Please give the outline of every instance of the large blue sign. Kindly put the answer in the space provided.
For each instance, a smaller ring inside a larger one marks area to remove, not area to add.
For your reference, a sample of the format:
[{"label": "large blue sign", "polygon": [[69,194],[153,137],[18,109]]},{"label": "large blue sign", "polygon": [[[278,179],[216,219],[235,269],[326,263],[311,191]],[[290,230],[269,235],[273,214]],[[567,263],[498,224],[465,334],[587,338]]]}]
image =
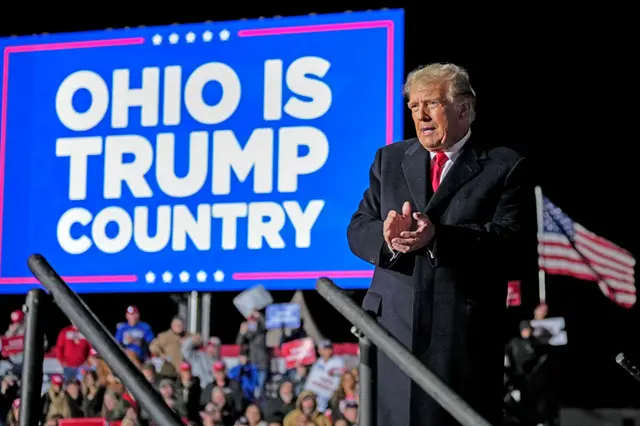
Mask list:
[{"label": "large blue sign", "polygon": [[367,173],[377,148],[402,137],[403,12],[397,10],[376,12],[189,25],[0,39],[2,70],[0,120],[0,293],[24,293],[36,283],[25,265],[29,254],[41,252],[77,292],[211,291],[240,290],[260,284],[271,290],[312,288],[318,276],[334,277],[344,288],[367,288],[373,269],[350,253],[346,240],[346,227],[368,182]]}]

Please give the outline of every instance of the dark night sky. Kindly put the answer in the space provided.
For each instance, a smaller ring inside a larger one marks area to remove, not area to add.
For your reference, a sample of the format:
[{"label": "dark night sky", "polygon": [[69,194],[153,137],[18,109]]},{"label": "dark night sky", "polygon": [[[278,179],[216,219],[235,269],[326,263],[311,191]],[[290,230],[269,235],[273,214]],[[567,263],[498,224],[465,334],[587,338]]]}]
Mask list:
[{"label": "dark night sky", "polygon": [[[476,5],[472,10],[459,3],[413,2],[371,1],[364,3],[344,1],[337,7],[326,2],[312,6],[307,2],[267,2],[249,6],[244,2],[225,2],[223,11],[219,3],[178,11],[146,8],[146,14],[135,16],[111,1],[108,8],[84,9],[82,14],[40,11],[41,15],[61,17],[40,22],[29,12],[12,11],[0,17],[0,35],[101,29],[113,27],[228,20],[263,16],[286,15],[404,7],[406,12],[405,71],[427,62],[450,61],[467,67],[478,96],[478,118],[473,130],[484,138],[513,146],[525,152],[534,160],[538,181],[545,193],[571,217],[592,231],[615,242],[639,257],[640,253],[636,220],[639,210],[635,205],[637,172],[634,168],[637,119],[636,70],[631,63],[637,48],[631,46],[633,26],[625,25],[623,10],[587,9],[562,11],[531,4],[498,8]],[[562,400],[569,405],[606,406],[638,405],[640,386],[615,364],[614,356],[621,351],[640,352],[636,344],[640,322],[640,307],[627,310],[611,304],[593,283],[558,277],[547,277],[547,292],[551,315],[566,316],[570,345],[562,351]],[[85,300],[108,325],[121,319],[127,304],[134,303],[140,306],[146,319],[158,330],[168,325],[168,313],[175,308],[168,295],[89,295]],[[314,293],[307,297],[314,312],[318,312],[322,328],[329,336],[339,340],[350,339],[346,322],[333,319],[331,308]],[[511,324],[496,324],[496,332],[515,333],[518,320],[526,318],[536,302],[537,292],[535,261],[532,257],[532,272],[525,284],[524,307],[512,310]],[[229,305],[234,294],[215,294],[213,328],[226,342],[233,339],[235,330],[219,331],[217,324],[240,320],[240,315]],[[0,311],[5,312],[20,305],[20,298],[0,297]],[[64,325],[62,314],[55,312],[52,319],[52,328]],[[274,294],[277,300],[288,300],[291,292]],[[412,136],[412,126],[407,117],[405,136]],[[361,300],[363,292],[355,292],[354,296]],[[163,8],[157,1],[153,8]]]}]

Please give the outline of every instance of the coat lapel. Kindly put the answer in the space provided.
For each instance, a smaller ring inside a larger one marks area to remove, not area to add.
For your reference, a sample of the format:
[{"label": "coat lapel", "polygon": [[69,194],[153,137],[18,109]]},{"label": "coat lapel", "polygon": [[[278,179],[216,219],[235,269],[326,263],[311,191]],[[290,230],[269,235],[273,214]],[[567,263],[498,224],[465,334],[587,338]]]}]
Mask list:
[{"label": "coat lapel", "polygon": [[447,201],[458,189],[482,170],[482,166],[478,160],[481,154],[471,145],[472,140],[469,140],[449,171],[448,171],[437,190],[433,195],[430,200],[424,211],[429,216],[439,217],[443,207]]},{"label": "coat lapel", "polygon": [[418,141],[406,151],[402,166],[405,177],[414,203],[418,211],[424,211],[427,205],[427,197],[429,189],[428,181],[430,158],[428,151],[422,147]]}]

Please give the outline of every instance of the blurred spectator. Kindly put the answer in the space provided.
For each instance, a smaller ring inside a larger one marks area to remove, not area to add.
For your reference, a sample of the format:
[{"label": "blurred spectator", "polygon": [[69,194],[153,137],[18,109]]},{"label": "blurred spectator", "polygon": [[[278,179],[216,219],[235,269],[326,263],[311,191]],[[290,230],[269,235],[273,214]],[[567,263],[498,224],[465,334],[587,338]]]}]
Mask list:
[{"label": "blurred spectator", "polygon": [[45,421],[56,415],[60,415],[64,418],[72,418],[72,413],[68,397],[63,387],[64,380],[62,375],[58,374],[53,374],[50,378],[50,386],[47,392],[42,397],[42,419]]},{"label": "blurred spectator", "polygon": [[127,408],[124,403],[119,394],[111,390],[107,390],[104,395],[103,405],[100,417],[104,418],[108,421],[117,421],[122,420],[126,412]]},{"label": "blurred spectator", "polygon": [[294,388],[293,383],[288,380],[283,380],[278,387],[277,397],[267,400],[264,411],[266,420],[270,422],[282,422],[285,416],[296,407]]},{"label": "blurred spectator", "polygon": [[[10,324],[4,335],[7,338],[23,336],[25,335],[26,319],[25,313],[21,310],[14,310],[10,315]],[[10,355],[9,359],[13,366],[14,373],[20,376],[22,372],[23,352],[20,352],[15,354]],[[46,337],[44,338],[45,350],[48,344]]]},{"label": "blurred spectator", "polygon": [[80,381],[74,377],[66,381],[65,390],[67,401],[69,405],[70,413],[71,418],[81,417],[85,417],[82,408],[83,404],[83,400],[81,392],[81,388]]},{"label": "blurred spectator", "polygon": [[20,399],[18,398],[12,402],[10,411],[9,412],[7,416],[6,425],[7,426],[18,426],[19,424]]},{"label": "blurred spectator", "polygon": [[299,327],[295,329],[286,329],[282,324],[281,335],[281,345],[288,342],[308,337],[304,327],[304,322],[301,317]]},{"label": "blurred spectator", "polygon": [[201,386],[205,388],[214,381],[212,365],[216,362],[220,360],[219,352],[220,348],[220,339],[216,337],[211,337],[208,341],[203,351],[203,341],[201,335],[197,334],[185,338],[182,343],[182,354],[185,360],[191,364],[192,372],[195,376],[199,378]]},{"label": "blurred spectator", "polygon": [[206,406],[210,401],[220,405],[220,401],[216,402],[213,398],[214,391],[218,389],[222,392],[225,398],[231,407],[233,407],[234,412],[241,412],[243,408],[243,393],[240,384],[234,380],[230,380],[227,376],[225,363],[221,361],[218,361],[213,364],[213,369],[214,381],[208,385],[203,391],[201,397],[201,406]]},{"label": "blurred spectator", "polygon": [[106,390],[105,386],[101,385],[98,379],[98,374],[94,371],[90,370],[85,372],[83,377],[81,386],[83,398],[82,405],[82,409],[85,417],[99,417],[103,405],[105,390]]},{"label": "blurred spectator", "polygon": [[11,410],[12,403],[19,396],[19,378],[15,375],[13,371],[9,371],[2,379],[0,387],[0,422],[5,419]]},{"label": "blurred spectator", "polygon": [[287,414],[283,422],[283,426],[297,426],[301,423],[306,425],[306,422],[311,422],[317,426],[331,426],[331,422],[328,418],[318,411],[316,397],[311,391],[303,391],[299,396],[296,403],[296,409]]},{"label": "blurred spectator", "polygon": [[220,422],[225,425],[233,425],[239,412],[227,396],[222,388],[215,387],[210,394],[210,401],[205,406],[205,411],[212,411],[216,410],[219,411]]},{"label": "blurred spectator", "polygon": [[174,382],[170,379],[161,379],[159,386],[159,391],[164,400],[167,405],[181,417],[186,417],[187,415],[186,408],[183,402],[176,396],[175,391]]},{"label": "blurred spectator", "polygon": [[331,417],[334,421],[343,417],[343,414],[341,408],[345,401],[357,401],[358,396],[356,392],[356,381],[351,372],[345,372],[341,378],[339,387],[334,393],[329,403],[329,408],[331,411]]},{"label": "blurred spectator", "polygon": [[149,349],[152,355],[160,358],[164,361],[159,372],[161,376],[175,378],[178,376],[178,372],[183,360],[183,356],[181,348],[181,341],[185,336],[185,324],[182,318],[177,316],[172,319],[169,330],[159,333],[157,337],[151,342]]},{"label": "blurred spectator", "polygon": [[243,403],[244,406],[254,401],[259,393],[259,372],[256,366],[251,363],[248,358],[248,351],[246,348],[242,348],[239,357],[239,364],[231,369],[228,374],[229,379],[239,382],[242,389],[244,402]]},{"label": "blurred spectator", "polygon": [[251,362],[258,370],[259,375],[257,388],[259,396],[264,388],[265,383],[268,377],[270,362],[270,358],[268,349],[266,345],[266,337],[267,331],[263,317],[258,311],[254,311],[240,327],[239,333],[236,340],[236,344],[248,347],[249,353],[249,358]]},{"label": "blurred spectator", "polygon": [[267,426],[267,423],[263,420],[261,411],[259,407],[255,404],[249,404],[245,410],[245,414],[244,417],[246,418],[248,426]]},{"label": "blurred spectator", "polygon": [[[539,326],[534,328],[533,329],[533,336],[540,341],[543,345],[547,345],[553,336],[549,330],[544,327]],[[539,303],[534,310],[534,320],[543,320],[547,317],[548,313],[548,306],[544,303]]]},{"label": "blurred spectator", "polygon": [[304,390],[304,388],[308,374],[308,367],[299,363],[294,370],[289,371],[288,375],[290,379],[294,386],[294,391],[297,396]]},{"label": "blurred spectator", "polygon": [[146,362],[146,363],[142,365],[141,370],[147,381],[153,385],[153,387],[157,389],[159,383],[159,379],[156,372],[155,366],[150,362]]},{"label": "blurred spectator", "polygon": [[193,375],[191,366],[188,362],[183,362],[180,367],[180,376],[177,382],[177,395],[176,399],[180,401],[185,407],[187,419],[194,422],[198,421],[200,417],[199,413],[201,396],[202,389],[198,378]]},{"label": "blurred spectator", "polygon": [[64,379],[67,380],[77,377],[79,367],[86,363],[88,358],[91,346],[84,336],[79,332],[75,325],[72,324],[62,329],[58,335],[56,345],[56,356],[63,368]]},{"label": "blurred spectator", "polygon": [[140,361],[145,361],[148,350],[148,346],[155,337],[148,323],[140,321],[140,314],[138,308],[134,306],[129,306],[126,311],[126,322],[117,325],[115,336],[116,341],[122,345],[127,350],[134,352]]}]

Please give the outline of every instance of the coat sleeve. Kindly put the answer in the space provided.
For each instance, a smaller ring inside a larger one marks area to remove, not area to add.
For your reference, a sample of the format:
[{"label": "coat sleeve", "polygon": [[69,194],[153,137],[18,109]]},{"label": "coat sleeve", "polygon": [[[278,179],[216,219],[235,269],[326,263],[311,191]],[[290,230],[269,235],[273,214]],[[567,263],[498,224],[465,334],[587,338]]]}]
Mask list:
[{"label": "coat sleeve", "polygon": [[369,263],[385,268],[389,268],[395,263],[399,256],[393,254],[384,241],[383,230],[383,223],[381,207],[381,173],[382,153],[380,148],[377,152],[369,173],[369,187],[364,193],[357,210],[352,217],[347,230],[347,238],[351,250],[356,256]]},{"label": "coat sleeve", "polygon": [[[527,161],[522,157],[509,171],[505,179],[497,207],[491,221],[487,223],[456,225],[435,224],[435,235],[432,253],[438,267],[480,266],[492,268],[499,268],[511,275],[516,271],[521,269],[528,245],[535,237],[535,208],[532,183]],[[512,270],[506,271],[506,266]]]}]

